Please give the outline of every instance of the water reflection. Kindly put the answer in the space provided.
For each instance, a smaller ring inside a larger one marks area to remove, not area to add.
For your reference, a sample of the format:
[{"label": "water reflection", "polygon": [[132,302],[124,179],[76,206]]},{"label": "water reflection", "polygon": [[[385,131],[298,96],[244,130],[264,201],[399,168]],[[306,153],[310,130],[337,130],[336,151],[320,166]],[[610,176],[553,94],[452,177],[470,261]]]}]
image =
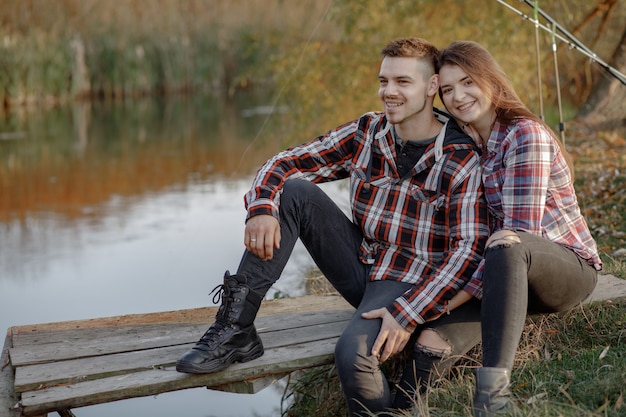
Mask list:
[{"label": "water reflection", "polygon": [[260,127],[260,117],[240,118],[237,103],[195,99],[183,101],[150,101],[92,107],[87,103],[70,109],[59,108],[22,119],[13,115],[0,130],[7,135],[20,135],[20,139],[0,141],[0,181],[3,197],[0,207],[0,220],[21,217],[31,212],[52,211],[71,218],[89,215],[94,206],[108,201],[111,195],[134,196],[160,190],[173,184],[184,186],[191,180],[202,181],[210,176],[223,175],[231,178],[248,173],[259,161],[258,152],[246,152],[251,137]]},{"label": "water reflection", "polygon": [[[262,116],[243,119],[238,115],[254,101],[247,98],[247,106],[203,101],[147,102],[111,106],[60,108],[23,118],[16,115],[0,124],[0,132],[13,139],[0,140],[0,303],[0,328],[16,325],[201,307],[209,303],[208,292],[222,280],[224,269],[236,269],[243,247],[243,196],[259,163],[279,149],[270,143],[255,143],[253,153],[248,148],[263,122]],[[194,390],[85,408],[80,414],[90,416],[146,414],[168,416],[181,412],[188,416],[277,416],[281,392],[271,388],[254,395],[234,395],[203,390]],[[302,274],[313,264],[300,244],[277,286],[272,290],[291,295],[303,295]],[[336,197],[347,193],[340,187],[327,187],[327,191]]]}]

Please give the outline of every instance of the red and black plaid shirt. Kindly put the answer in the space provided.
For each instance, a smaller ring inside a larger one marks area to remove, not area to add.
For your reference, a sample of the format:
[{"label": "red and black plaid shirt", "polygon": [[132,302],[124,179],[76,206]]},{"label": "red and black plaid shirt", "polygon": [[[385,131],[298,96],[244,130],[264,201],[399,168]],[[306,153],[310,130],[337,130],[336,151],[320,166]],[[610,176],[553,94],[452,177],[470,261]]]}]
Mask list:
[{"label": "red and black plaid shirt", "polygon": [[410,172],[401,179],[398,174],[394,132],[383,113],[368,113],[321,136],[312,141],[279,153],[262,166],[245,198],[248,215],[270,214],[277,217],[283,183],[290,178],[306,179],[316,183],[350,178],[350,198],[353,220],[362,230],[364,237],[360,249],[360,259],[371,266],[370,280],[393,280],[412,283],[413,287],[387,307],[402,326],[416,325],[435,318],[444,312],[447,301],[467,284],[479,263],[488,233],[487,211],[482,188],[479,155],[471,139],[463,134],[454,121],[435,111],[441,122],[449,121],[438,140],[428,146],[424,154]]}]

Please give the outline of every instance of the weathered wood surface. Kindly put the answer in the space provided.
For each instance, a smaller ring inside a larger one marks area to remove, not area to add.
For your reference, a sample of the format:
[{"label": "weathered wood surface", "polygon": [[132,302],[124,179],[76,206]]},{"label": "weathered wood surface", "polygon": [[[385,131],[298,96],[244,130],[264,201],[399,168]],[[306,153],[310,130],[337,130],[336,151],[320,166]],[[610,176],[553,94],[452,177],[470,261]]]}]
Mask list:
[{"label": "weathered wood surface", "polygon": [[[261,358],[242,364],[234,364],[225,371],[206,375],[185,375],[175,371],[174,364],[178,357],[193,345],[212,321],[216,311],[215,307],[166,312],[12,327],[8,330],[1,361],[0,384],[0,417],[44,416],[49,412],[190,388],[205,387],[234,392],[256,392],[291,372],[332,362],[335,343],[354,310],[338,296],[309,296],[278,300],[265,301],[255,322],[265,347],[265,353]],[[605,275],[600,277],[598,286],[587,302],[604,300],[626,296],[626,281]]]},{"label": "weathered wood surface", "polygon": [[[168,325],[167,338],[152,338],[160,344],[150,343],[148,347],[136,343],[124,344],[124,334],[132,333],[131,343],[144,334],[141,328],[122,329],[122,334],[109,337],[101,337],[97,332],[85,330],[86,340],[80,340],[70,345],[62,342],[51,344],[16,347],[10,350],[11,358],[15,354],[18,361],[12,363],[16,367],[15,382],[15,390],[20,393],[29,390],[63,384],[72,384],[88,379],[92,379],[150,369],[172,366],[177,358],[192,346],[206,329],[206,325],[202,326],[176,326]],[[337,310],[315,313],[302,313],[302,315],[282,315],[260,318],[258,322],[259,330],[265,348],[276,348],[334,338],[344,330],[346,321],[351,317],[351,310]],[[151,327],[145,332],[147,341],[151,338],[154,331]],[[53,362],[46,364],[46,354]],[[33,361],[26,361],[29,357]]]},{"label": "weathered wood surface", "polygon": [[[256,320],[256,325],[265,346],[265,354],[259,359],[243,364],[234,364],[225,371],[207,375],[188,375],[175,372],[174,362],[197,341],[215,316],[217,307],[56,323],[12,327],[7,334],[6,350],[11,355],[2,381],[13,398],[12,407],[19,401],[20,408],[6,414],[12,416],[44,415],[49,412],[190,388],[205,387],[236,392],[255,392],[295,370],[332,362],[335,341],[354,311],[340,296],[310,296],[288,299],[265,301]],[[0,413],[1,417],[5,416],[6,406]]]},{"label": "weathered wood surface", "polygon": [[7,333],[3,349],[0,355],[0,417],[15,417],[17,414],[11,411],[15,407],[19,400],[19,399],[14,390],[14,369],[10,363],[8,351],[11,346],[10,330]]}]

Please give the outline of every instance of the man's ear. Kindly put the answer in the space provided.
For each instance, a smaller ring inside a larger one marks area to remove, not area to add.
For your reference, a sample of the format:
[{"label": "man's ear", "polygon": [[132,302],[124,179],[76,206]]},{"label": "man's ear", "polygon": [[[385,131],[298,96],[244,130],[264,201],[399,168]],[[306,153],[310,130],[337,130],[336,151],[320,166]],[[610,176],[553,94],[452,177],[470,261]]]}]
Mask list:
[{"label": "man's ear", "polygon": [[439,85],[439,76],[438,74],[434,74],[429,78],[428,82],[427,93],[430,98],[430,96],[434,96],[438,93]]}]

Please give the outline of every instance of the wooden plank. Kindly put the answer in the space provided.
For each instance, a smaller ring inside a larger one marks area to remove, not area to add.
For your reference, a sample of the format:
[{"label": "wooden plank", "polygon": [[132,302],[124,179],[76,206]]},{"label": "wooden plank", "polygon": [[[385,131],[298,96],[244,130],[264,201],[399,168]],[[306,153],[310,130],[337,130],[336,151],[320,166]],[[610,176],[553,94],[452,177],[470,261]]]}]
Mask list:
[{"label": "wooden plank", "polygon": [[123,326],[115,327],[89,328],[74,329],[70,330],[46,331],[34,331],[27,335],[22,335],[14,342],[14,350],[24,346],[32,346],[36,347],[53,344],[87,345],[94,343],[85,337],[96,338],[99,340],[116,339],[132,340],[134,338],[144,338],[160,340],[169,338],[172,331],[177,331],[180,329],[187,329],[194,330],[207,326],[203,324],[150,324],[146,325]]},{"label": "wooden plank", "polygon": [[[207,324],[212,322],[218,307],[203,307],[190,309],[161,312],[137,314],[99,318],[16,326],[12,327],[12,334],[14,345],[20,345],[20,336],[39,331],[55,331],[87,328],[92,329],[96,328],[109,327],[134,326],[152,324]],[[298,297],[268,300],[263,301],[258,317],[281,314],[312,312],[316,311],[348,309],[352,308],[343,298],[337,295],[307,295]]]},{"label": "wooden plank", "polygon": [[157,369],[78,383],[70,386],[58,386],[36,391],[29,391],[22,394],[23,413],[26,417],[60,409],[67,409],[138,397],[154,395],[171,391],[205,386],[211,387],[273,375],[287,374],[293,371],[327,364],[333,361],[336,338],[323,340],[268,350],[261,358],[245,363],[233,365],[225,371],[203,375],[189,375],[176,372],[174,368]]},{"label": "wooden plank", "polygon": [[603,301],[622,297],[626,296],[626,279],[621,279],[611,275],[598,275],[598,282],[596,287],[590,297],[585,301],[588,302]]},{"label": "wooden plank", "polygon": [[[42,331],[36,331],[26,336],[21,336],[18,342],[14,342],[14,350],[24,346],[40,347],[44,345],[58,343],[70,344],[79,346],[84,345],[90,346],[94,343],[90,338],[95,338],[107,344],[114,344],[121,339],[128,343],[129,338],[165,340],[170,339],[173,332],[184,334],[181,339],[183,343],[191,341],[191,338],[197,338],[197,332],[201,330],[200,334],[204,332],[210,323],[192,324],[166,323],[168,324],[156,324],[97,328],[93,329],[84,327],[76,330]],[[305,312],[297,315],[289,314],[281,314],[260,317],[255,323],[259,331],[268,331],[287,328],[285,326],[296,327],[309,323],[311,319],[332,321],[337,312],[347,311],[349,309],[333,310],[325,309],[318,312]],[[276,317],[292,317],[288,322],[277,321]],[[136,346],[141,348],[144,344]]]},{"label": "wooden plank", "polygon": [[[194,343],[184,345],[174,346],[108,355],[90,358],[82,358],[49,363],[17,367],[15,375],[15,391],[19,393],[26,391],[44,388],[56,385],[65,385],[144,370],[157,369],[174,365],[177,359],[186,351],[192,347]],[[344,310],[344,320],[338,321],[317,323],[298,327],[290,327],[286,329],[263,333],[261,335],[265,348],[268,349],[338,337],[343,331],[351,316],[350,312]],[[278,316],[284,318],[283,322],[288,322],[290,317]]]},{"label": "wooden plank", "polygon": [[14,386],[14,369],[9,359],[8,353],[12,343],[10,329],[9,329],[6,334],[4,345],[0,357],[0,417],[15,417],[17,413],[13,410],[19,411],[19,408],[15,408],[18,404],[18,397],[15,393],[13,386]]},{"label": "wooden plank", "polygon": [[[170,331],[183,333],[188,330],[191,334],[187,337],[196,337],[198,331],[204,332],[213,320],[200,324],[176,323],[157,323],[91,328],[83,326],[77,329],[45,330],[32,330],[28,333],[19,332],[18,337],[14,337],[14,348],[31,345],[36,346],[58,343],[77,345],[90,345],[94,343],[86,339],[86,332],[92,332],[87,337],[105,341],[105,343],[115,343],[106,341],[109,338],[126,341],[130,338],[145,339],[168,339]],[[298,318],[304,323],[310,321],[309,317],[324,319],[326,314],[332,315],[336,311],[354,310],[352,308],[334,309],[324,306],[320,306],[320,311],[315,312],[301,312],[295,316],[291,313],[284,313],[260,316],[255,323],[258,330],[272,330],[283,328],[287,325],[292,326],[299,326]],[[277,322],[274,318],[278,316],[283,317],[294,317],[289,323]],[[183,343],[191,341],[183,339]]]},{"label": "wooden plank", "polygon": [[[32,334],[27,338],[21,338],[20,345],[16,345],[9,350],[12,363],[15,367],[24,365],[118,353],[196,342],[206,329],[208,324],[199,325],[155,325],[102,329],[88,329]],[[330,323],[344,320],[346,316],[353,314],[353,310],[345,310],[323,311],[316,313],[309,312],[296,315],[265,316],[257,319],[258,332],[262,333],[289,326],[293,328],[309,324],[313,321]]]}]

